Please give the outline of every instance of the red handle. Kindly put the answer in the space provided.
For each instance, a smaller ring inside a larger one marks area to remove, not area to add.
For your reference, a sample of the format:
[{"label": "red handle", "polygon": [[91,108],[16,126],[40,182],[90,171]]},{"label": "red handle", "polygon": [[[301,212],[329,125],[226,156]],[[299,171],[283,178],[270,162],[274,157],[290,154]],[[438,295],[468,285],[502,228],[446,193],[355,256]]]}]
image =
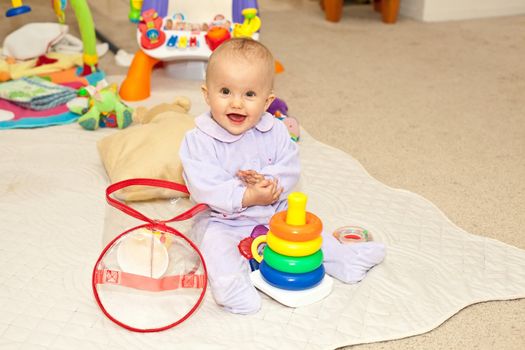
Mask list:
[{"label": "red handle", "polygon": [[157,220],[151,219],[120,201],[110,195],[117,191],[127,187],[139,185],[143,186],[158,187],[169,189],[189,194],[187,187],[181,184],[165,180],[142,178],[135,178],[118,182],[111,185],[106,189],[106,199],[109,204],[127,214],[140,220],[154,224],[164,224],[170,222],[186,220],[209,208],[204,204],[198,204],[186,211],[168,220]]}]

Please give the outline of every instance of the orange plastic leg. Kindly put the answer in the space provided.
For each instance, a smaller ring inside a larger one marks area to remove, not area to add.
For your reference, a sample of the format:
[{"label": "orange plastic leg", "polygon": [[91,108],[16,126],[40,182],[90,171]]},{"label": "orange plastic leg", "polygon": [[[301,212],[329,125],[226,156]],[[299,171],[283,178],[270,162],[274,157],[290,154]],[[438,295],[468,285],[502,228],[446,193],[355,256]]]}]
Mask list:
[{"label": "orange plastic leg", "polygon": [[399,11],[400,5],[400,0],[382,0],[382,20],[383,22],[388,24],[392,24],[396,23]]},{"label": "orange plastic leg", "polygon": [[280,61],[276,60],[275,61],[275,73],[278,74],[284,72],[284,67],[281,63]]},{"label": "orange plastic leg", "polygon": [[138,101],[146,99],[150,96],[151,86],[151,75],[154,65],[160,61],[147,55],[142,50],[138,50],[134,57],[126,77],[120,87],[119,94],[122,99],[126,101]]},{"label": "orange plastic leg", "polygon": [[327,21],[334,22],[338,22],[341,20],[343,8],[343,0],[323,0],[323,2],[325,13],[325,18]]}]

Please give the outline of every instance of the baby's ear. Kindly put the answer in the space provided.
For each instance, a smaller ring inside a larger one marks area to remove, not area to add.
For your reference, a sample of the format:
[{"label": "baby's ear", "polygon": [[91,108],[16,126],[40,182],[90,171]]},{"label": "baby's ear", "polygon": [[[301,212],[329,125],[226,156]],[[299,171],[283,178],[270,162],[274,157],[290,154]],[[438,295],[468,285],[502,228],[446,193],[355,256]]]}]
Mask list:
[{"label": "baby's ear", "polygon": [[273,101],[274,101],[276,97],[274,93],[273,94],[273,90],[268,97],[265,104],[265,109],[264,109],[265,111],[268,110],[268,109]]},{"label": "baby's ear", "polygon": [[203,96],[207,104],[209,105],[208,89],[206,85],[203,84],[201,87],[201,90],[203,94]]}]

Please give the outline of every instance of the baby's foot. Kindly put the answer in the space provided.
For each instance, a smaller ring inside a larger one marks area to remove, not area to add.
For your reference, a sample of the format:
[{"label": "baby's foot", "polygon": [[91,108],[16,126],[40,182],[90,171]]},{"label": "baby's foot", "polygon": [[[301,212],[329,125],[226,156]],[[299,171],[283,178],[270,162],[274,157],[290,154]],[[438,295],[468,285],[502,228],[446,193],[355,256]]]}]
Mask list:
[{"label": "baby's foot", "polygon": [[379,263],[384,259],[386,253],[384,244],[376,242],[369,242],[350,244],[342,244],[334,238],[330,236],[324,237],[323,248],[324,260],[323,264],[327,273],[345,283],[356,283],[362,280],[370,269]]}]

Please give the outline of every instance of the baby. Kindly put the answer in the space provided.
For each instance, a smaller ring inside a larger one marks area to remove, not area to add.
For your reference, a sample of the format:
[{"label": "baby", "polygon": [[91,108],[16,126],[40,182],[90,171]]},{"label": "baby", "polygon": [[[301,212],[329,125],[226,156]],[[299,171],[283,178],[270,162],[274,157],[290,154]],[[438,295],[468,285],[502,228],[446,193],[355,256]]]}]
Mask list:
[{"label": "baby", "polygon": [[[181,145],[180,154],[184,170],[184,178],[194,201],[208,204],[211,209],[210,215],[195,224],[203,231],[200,248],[207,265],[210,286],[215,301],[225,309],[233,313],[248,314],[256,312],[260,309],[261,298],[249,279],[250,268],[248,262],[239,252],[237,246],[240,241],[249,235],[254,227],[259,224],[267,225],[271,217],[277,212],[286,210],[286,198],[298,182],[300,175],[300,164],[297,144],[291,140],[286,126],[266,111],[273,100],[274,58],[268,49],[259,42],[246,38],[234,38],[223,43],[212,53],[207,67],[205,84],[201,88],[210,111],[196,118],[196,128],[187,133]],[[350,245],[341,245],[332,235],[323,233],[324,266],[327,273],[346,283],[355,283],[363,279],[368,270],[383,260],[385,253],[383,244],[372,242]]]}]

